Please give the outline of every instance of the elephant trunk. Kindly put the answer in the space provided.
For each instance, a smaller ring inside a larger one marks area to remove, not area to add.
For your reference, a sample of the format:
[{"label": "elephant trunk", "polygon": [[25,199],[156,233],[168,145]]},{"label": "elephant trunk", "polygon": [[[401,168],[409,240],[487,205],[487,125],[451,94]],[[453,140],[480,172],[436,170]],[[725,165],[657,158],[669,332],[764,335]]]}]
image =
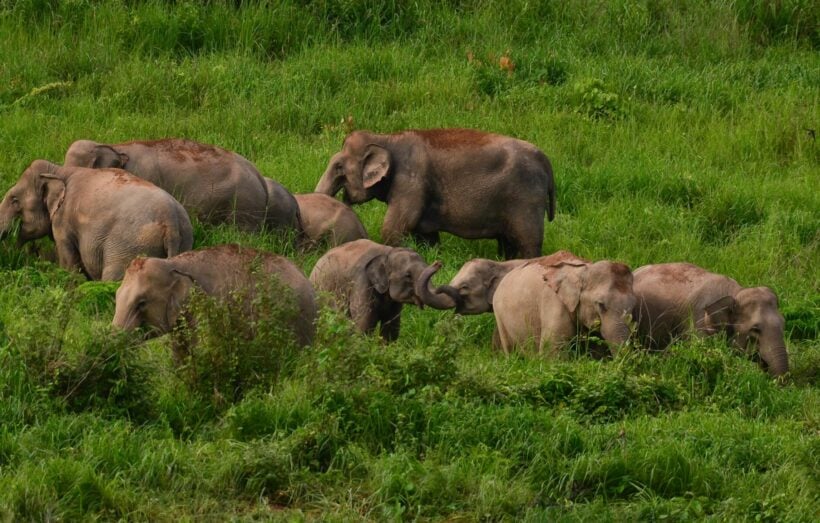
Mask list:
[{"label": "elephant trunk", "polygon": [[331,196],[335,196],[342,187],[342,178],[338,176],[332,162],[331,164],[320,179],[313,192],[325,194]]},{"label": "elephant trunk", "polygon": [[625,344],[628,340],[631,333],[628,324],[621,318],[611,318],[603,317],[601,320],[601,334],[604,339],[611,344],[618,346]]},{"label": "elephant trunk", "polygon": [[0,205],[0,241],[10,234],[14,221],[15,215],[11,208],[11,205],[4,199]]},{"label": "elephant trunk", "polygon": [[436,261],[422,272],[415,284],[415,293],[425,305],[441,310],[455,308],[459,302],[459,295],[455,288],[445,285],[436,288],[432,288],[430,282],[433,276],[441,267],[441,263]]},{"label": "elephant trunk", "polygon": [[766,365],[771,376],[776,377],[783,375],[789,371],[788,354],[782,339],[775,343],[768,343],[761,339],[759,353],[762,360]]}]

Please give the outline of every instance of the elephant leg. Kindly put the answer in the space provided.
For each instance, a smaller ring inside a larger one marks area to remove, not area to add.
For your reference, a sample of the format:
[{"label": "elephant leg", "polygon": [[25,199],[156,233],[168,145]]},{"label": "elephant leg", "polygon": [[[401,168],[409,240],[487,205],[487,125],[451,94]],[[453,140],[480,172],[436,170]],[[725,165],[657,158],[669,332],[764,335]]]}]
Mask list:
[{"label": "elephant leg", "polygon": [[517,255],[517,249],[507,238],[503,236],[499,236],[497,239],[498,245],[498,255],[505,259],[514,259]]},{"label": "elephant leg", "polygon": [[387,342],[395,341],[398,337],[400,332],[400,327],[402,304],[392,301],[388,304],[386,304],[380,319],[380,333],[383,339]]},{"label": "elephant leg", "polygon": [[89,273],[83,265],[80,253],[76,246],[70,241],[55,238],[55,248],[57,255],[57,259],[59,266],[70,271],[80,271],[90,279],[96,279],[93,274]]},{"label": "elephant leg", "polygon": [[432,246],[440,244],[440,235],[438,231],[429,232],[425,232],[413,231],[413,237],[417,244],[427,246]]},{"label": "elephant leg", "polygon": [[492,345],[493,349],[501,351],[502,349],[502,345],[498,327],[497,327],[493,329],[492,340]]},{"label": "elephant leg", "polygon": [[395,246],[399,245],[403,237],[415,229],[421,217],[423,210],[423,202],[409,201],[411,202],[404,201],[400,204],[388,205],[388,207],[381,230],[382,242],[386,245]]},{"label": "elephant leg", "polygon": [[544,228],[543,221],[543,215],[539,216],[520,216],[510,222],[504,237],[511,246],[505,256],[508,260],[518,257],[527,259],[541,256],[541,252],[543,241]]},{"label": "elephant leg", "polygon": [[370,289],[355,289],[350,299],[349,312],[351,319],[359,331],[365,333],[369,333],[374,330],[379,320],[379,316],[376,309],[377,304]]}]

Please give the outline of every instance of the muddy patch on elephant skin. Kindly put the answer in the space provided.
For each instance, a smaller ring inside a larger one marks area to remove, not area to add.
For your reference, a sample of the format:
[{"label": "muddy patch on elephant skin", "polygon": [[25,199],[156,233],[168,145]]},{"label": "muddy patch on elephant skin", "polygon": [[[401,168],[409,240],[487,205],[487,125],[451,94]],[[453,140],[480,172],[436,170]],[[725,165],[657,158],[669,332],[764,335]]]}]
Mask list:
[{"label": "muddy patch on elephant skin", "polygon": [[124,170],[118,169],[110,169],[109,171],[112,175],[111,183],[118,185],[134,185],[156,187],[153,183],[133,175]]},{"label": "muddy patch on elephant skin", "polygon": [[154,150],[168,155],[179,161],[192,160],[196,162],[203,161],[210,158],[223,156],[225,151],[214,146],[183,139],[162,139],[164,140],[142,141],[129,142],[129,144],[143,145]]},{"label": "muddy patch on elephant skin", "polygon": [[126,270],[126,274],[139,272],[143,269],[146,262],[147,258],[143,257],[137,257],[132,260],[129,264]]},{"label": "muddy patch on elephant skin", "polygon": [[439,149],[453,149],[467,147],[479,147],[488,144],[492,139],[493,135],[485,132],[468,129],[433,129],[431,130],[414,130],[408,131],[419,136],[427,142],[431,147]]}]

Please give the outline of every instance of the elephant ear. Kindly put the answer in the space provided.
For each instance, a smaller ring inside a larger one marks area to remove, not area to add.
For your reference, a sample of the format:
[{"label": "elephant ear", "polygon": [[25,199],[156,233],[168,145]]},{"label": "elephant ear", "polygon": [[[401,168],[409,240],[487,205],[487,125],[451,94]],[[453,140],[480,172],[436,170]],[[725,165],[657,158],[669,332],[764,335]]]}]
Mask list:
[{"label": "elephant ear", "polygon": [[550,271],[544,276],[544,280],[556,294],[571,314],[575,314],[578,308],[580,301],[581,292],[584,286],[584,275],[587,269],[586,266],[580,266],[573,264],[560,263],[556,266],[556,270]]},{"label": "elephant ear", "polygon": [[42,199],[50,216],[54,216],[61,206],[65,198],[66,187],[65,178],[59,175],[48,173],[41,173],[39,176],[41,180],[41,189]]},{"label": "elephant ear", "polygon": [[700,328],[707,334],[711,335],[726,329],[732,323],[736,304],[734,297],[730,296],[724,296],[704,307],[704,315]]},{"label": "elephant ear", "polygon": [[168,304],[166,310],[166,321],[169,329],[173,329],[177,319],[180,309],[186,300],[195,281],[191,275],[177,269],[172,269],[172,282],[167,292],[168,300]]},{"label": "elephant ear", "polygon": [[367,148],[364,155],[362,172],[363,186],[366,190],[384,179],[388,174],[390,167],[390,153],[385,148],[371,143]]},{"label": "elephant ear", "polygon": [[377,293],[384,294],[388,291],[389,285],[387,271],[387,255],[379,255],[368,262],[365,268],[368,280]]},{"label": "elephant ear", "polygon": [[96,168],[122,168],[130,160],[127,154],[118,152],[114,148],[107,145],[98,145],[94,148],[93,163],[87,167]]}]

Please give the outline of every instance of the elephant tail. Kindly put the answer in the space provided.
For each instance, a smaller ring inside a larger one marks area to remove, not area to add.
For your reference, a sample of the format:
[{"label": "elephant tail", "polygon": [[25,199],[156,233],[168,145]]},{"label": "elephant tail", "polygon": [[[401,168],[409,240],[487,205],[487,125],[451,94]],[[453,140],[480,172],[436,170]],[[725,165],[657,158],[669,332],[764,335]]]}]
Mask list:
[{"label": "elephant tail", "polygon": [[547,215],[549,221],[553,221],[555,216],[556,204],[556,190],[552,166],[548,158],[542,153],[538,156],[540,156],[542,167],[546,176],[547,186]]},{"label": "elephant tail", "polygon": [[165,228],[164,243],[166,257],[170,258],[184,252],[191,250],[193,246],[193,229],[189,218],[186,211],[180,205],[176,212],[177,220],[174,221],[172,225]]}]

